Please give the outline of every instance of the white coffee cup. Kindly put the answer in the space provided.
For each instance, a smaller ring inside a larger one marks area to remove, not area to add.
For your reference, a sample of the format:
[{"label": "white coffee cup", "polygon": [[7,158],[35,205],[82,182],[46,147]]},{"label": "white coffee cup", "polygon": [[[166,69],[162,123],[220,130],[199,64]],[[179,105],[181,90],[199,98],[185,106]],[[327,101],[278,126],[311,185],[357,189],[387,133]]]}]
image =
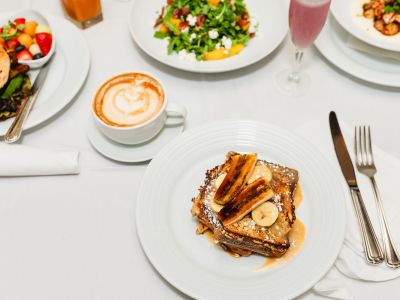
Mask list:
[{"label": "white coffee cup", "polygon": [[[176,103],[168,103],[163,85],[161,84],[159,80],[147,74],[139,73],[127,73],[125,74],[118,75],[108,80],[98,91],[93,101],[92,110],[93,116],[99,130],[106,136],[112,140],[123,144],[127,144],[131,145],[143,143],[148,141],[155,137],[165,126],[176,126],[184,124],[186,118],[187,112],[185,107]],[[138,74],[146,76],[157,82],[163,93],[163,102],[161,107],[155,115],[145,122],[134,125],[123,126],[123,127],[107,123],[100,117],[96,111],[97,96],[99,92],[104,86],[107,83],[117,78],[125,76],[135,76],[133,75]]]}]

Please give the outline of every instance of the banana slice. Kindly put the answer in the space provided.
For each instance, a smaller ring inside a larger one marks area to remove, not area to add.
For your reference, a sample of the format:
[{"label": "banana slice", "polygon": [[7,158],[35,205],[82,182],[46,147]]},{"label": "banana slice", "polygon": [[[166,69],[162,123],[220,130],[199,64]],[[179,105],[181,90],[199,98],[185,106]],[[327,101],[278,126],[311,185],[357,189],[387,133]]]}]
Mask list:
[{"label": "banana slice", "polygon": [[275,223],[279,213],[278,209],[274,203],[270,202],[265,202],[253,210],[251,214],[252,218],[255,222],[257,225],[268,227]]},{"label": "banana slice", "polygon": [[240,192],[238,196],[231,201],[224,205],[224,207],[219,211],[218,216],[219,219],[225,227],[236,222],[240,220],[254,209],[264,202],[270,199],[275,195],[271,188],[267,183],[264,178],[260,178],[252,183],[248,185]]},{"label": "banana slice", "polygon": [[[223,206],[218,204],[214,201],[214,199],[213,197],[210,201],[210,206],[213,211],[217,213],[223,208]],[[220,185],[221,185],[223,181],[226,176],[226,173],[223,173],[219,175],[215,181],[214,184],[215,189],[218,189]]]},{"label": "banana slice", "polygon": [[268,182],[270,182],[272,179],[272,173],[270,169],[265,164],[261,163],[257,163],[255,167],[253,172],[251,174],[249,180],[248,178],[248,183],[252,183],[253,182],[259,178],[263,178]]},{"label": "banana slice", "polygon": [[221,184],[226,176],[226,173],[223,173],[219,175],[215,181],[214,185],[217,190]]},{"label": "banana slice", "polygon": [[252,154],[238,155],[240,154],[230,157],[230,166],[228,171],[224,179],[221,184],[218,188],[215,194],[214,199],[217,204],[223,205],[233,199],[239,192],[246,183],[251,173],[252,173],[257,160],[257,154]]},{"label": "banana slice", "polygon": [[210,202],[210,206],[213,211],[217,213],[223,208],[223,206],[218,204],[213,200],[215,199],[211,199]]}]

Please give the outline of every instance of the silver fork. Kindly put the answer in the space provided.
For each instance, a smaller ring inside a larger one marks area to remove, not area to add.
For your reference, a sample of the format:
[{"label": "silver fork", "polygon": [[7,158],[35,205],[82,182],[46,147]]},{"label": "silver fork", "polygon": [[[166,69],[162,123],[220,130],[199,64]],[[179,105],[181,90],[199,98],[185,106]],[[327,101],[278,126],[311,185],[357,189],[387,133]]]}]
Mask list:
[{"label": "silver fork", "polygon": [[382,202],[374,176],[377,172],[377,170],[374,161],[371,138],[371,133],[370,126],[355,127],[355,143],[356,165],[359,172],[369,177],[372,185],[377,206],[383,240],[386,264],[390,267],[395,268],[400,267],[400,257],[395,245],[386,219]]}]

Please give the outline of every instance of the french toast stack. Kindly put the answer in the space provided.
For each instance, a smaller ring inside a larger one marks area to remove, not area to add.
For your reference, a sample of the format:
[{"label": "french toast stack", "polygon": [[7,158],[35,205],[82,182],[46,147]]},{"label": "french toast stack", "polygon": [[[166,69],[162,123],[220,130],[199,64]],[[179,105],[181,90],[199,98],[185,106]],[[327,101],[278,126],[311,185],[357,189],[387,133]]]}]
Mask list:
[{"label": "french toast stack", "polygon": [[196,233],[201,234],[208,230],[212,232],[214,239],[223,249],[241,256],[248,256],[254,253],[272,257],[279,257],[286,253],[290,246],[288,235],[296,218],[293,197],[299,178],[296,170],[258,159],[256,154],[241,154],[234,152],[229,152],[224,163],[207,171],[204,184],[200,187],[198,196],[193,199],[192,214],[200,221]]}]

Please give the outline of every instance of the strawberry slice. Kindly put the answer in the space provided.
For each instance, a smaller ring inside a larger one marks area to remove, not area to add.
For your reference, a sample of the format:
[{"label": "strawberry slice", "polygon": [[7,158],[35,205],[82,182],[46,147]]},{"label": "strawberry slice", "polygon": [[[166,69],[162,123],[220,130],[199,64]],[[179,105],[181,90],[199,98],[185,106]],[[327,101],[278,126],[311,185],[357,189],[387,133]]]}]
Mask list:
[{"label": "strawberry slice", "polygon": [[21,51],[16,54],[16,58],[20,61],[21,60],[32,60],[33,58],[32,54],[26,49],[25,49]]},{"label": "strawberry slice", "polygon": [[16,18],[14,21],[14,22],[16,25],[25,24],[26,20],[25,18]]},{"label": "strawberry slice", "polygon": [[40,32],[42,33],[37,33],[35,36],[37,44],[38,44],[41,51],[44,56],[46,56],[49,52],[51,48],[52,44],[52,34],[45,32]]},{"label": "strawberry slice", "polygon": [[19,40],[18,42],[17,38],[14,38],[10,39],[5,42],[7,46],[7,49],[12,50],[14,50],[19,44],[20,46]]}]

